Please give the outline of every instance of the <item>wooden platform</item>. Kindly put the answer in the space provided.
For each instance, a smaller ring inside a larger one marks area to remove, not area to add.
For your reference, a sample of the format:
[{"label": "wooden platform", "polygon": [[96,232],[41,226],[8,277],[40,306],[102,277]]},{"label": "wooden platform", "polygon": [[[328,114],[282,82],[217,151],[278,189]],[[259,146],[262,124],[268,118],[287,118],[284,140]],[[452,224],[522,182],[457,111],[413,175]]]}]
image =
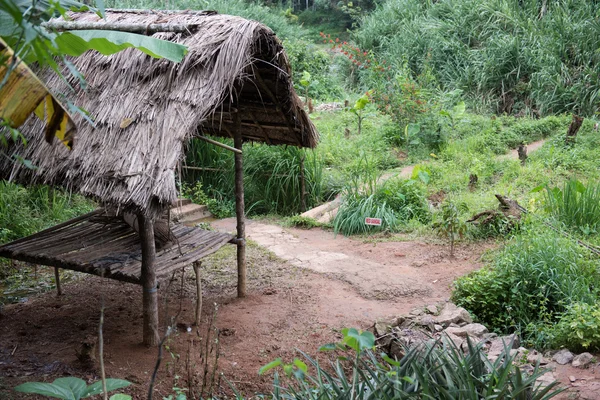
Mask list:
[{"label": "wooden platform", "polygon": [[[141,243],[139,234],[120,217],[107,215],[105,211],[101,209],[79,217],[19,240],[0,246],[0,256],[22,261],[72,270],[137,284],[141,284]],[[171,229],[176,239],[167,248],[157,249],[155,263],[157,280],[164,279],[176,270],[213,253],[226,244],[234,241],[233,235],[174,224]]]}]

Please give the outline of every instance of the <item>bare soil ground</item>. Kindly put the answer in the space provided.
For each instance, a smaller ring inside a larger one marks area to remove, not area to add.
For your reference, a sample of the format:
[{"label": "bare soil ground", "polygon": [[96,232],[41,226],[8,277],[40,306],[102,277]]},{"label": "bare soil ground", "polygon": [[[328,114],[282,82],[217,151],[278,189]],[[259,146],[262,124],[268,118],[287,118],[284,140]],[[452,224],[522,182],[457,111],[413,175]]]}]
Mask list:
[{"label": "bare soil ground", "polygon": [[[481,267],[480,255],[494,245],[489,243],[459,247],[456,258],[450,259],[444,246],[428,243],[381,237],[377,240],[349,239],[321,230],[286,229],[257,222],[248,222],[248,235],[253,241],[248,248],[248,298],[235,298],[236,287],[235,246],[228,246],[203,262],[204,305],[202,326],[189,332],[194,316],[195,283],[193,272],[189,269],[182,280],[180,274],[160,286],[161,320],[170,322],[177,315],[178,332],[169,337],[157,380],[155,399],[173,393],[173,387],[190,388],[198,398],[203,377],[203,364],[207,360],[210,379],[215,352],[206,351],[207,329],[218,305],[215,326],[220,330],[218,366],[224,377],[247,397],[271,391],[272,375],[258,376],[259,367],[278,357],[291,361],[299,348],[316,357],[320,345],[339,339],[339,330],[344,327],[368,328],[376,319],[405,313],[414,308],[445,300],[450,296],[450,284],[454,278]],[[129,380],[135,384],[126,390],[137,399],[144,399],[157,357],[157,349],[147,349],[140,344],[142,334],[141,291],[137,286],[88,276],[64,286],[65,295],[59,298],[52,292],[33,297],[26,303],[7,306],[0,317],[0,399],[34,398],[17,394],[10,389],[24,381],[51,381],[57,377],[71,375],[81,377],[90,382],[99,379],[98,363],[87,359],[88,352],[93,355],[102,299],[105,303],[104,350],[107,376]],[[589,391],[590,383],[600,382],[597,370],[576,371],[569,368],[559,373],[566,383],[570,374],[579,377],[575,384]],[[215,394],[223,397],[232,394],[229,384],[217,374]],[[219,229],[232,230],[234,221],[223,220],[213,223]]]}]

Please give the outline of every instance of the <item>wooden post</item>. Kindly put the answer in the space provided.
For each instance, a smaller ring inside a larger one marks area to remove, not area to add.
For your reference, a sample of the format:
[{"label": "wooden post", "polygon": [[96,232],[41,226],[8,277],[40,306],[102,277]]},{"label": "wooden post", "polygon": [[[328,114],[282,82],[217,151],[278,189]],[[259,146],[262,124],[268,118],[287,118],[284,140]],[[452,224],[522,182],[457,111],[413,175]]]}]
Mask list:
[{"label": "wooden post", "polygon": [[246,274],[245,251],[245,222],[244,199],[243,176],[243,156],[241,152],[242,146],[241,118],[238,112],[234,115],[235,120],[234,147],[241,151],[234,154],[235,160],[235,190],[236,208],[237,230],[237,255],[238,277],[238,288],[237,286],[238,297],[242,298],[246,296]]},{"label": "wooden post", "polygon": [[138,217],[142,254],[141,278],[143,290],[143,343],[147,346],[157,346],[159,342],[158,325],[158,307],[157,284],[155,265],[155,246],[153,221],[139,212]]},{"label": "wooden post", "polygon": [[199,326],[201,321],[202,299],[202,293],[201,270],[201,261],[194,261],[193,266],[196,278],[196,286],[197,292],[196,307],[195,326]]},{"label": "wooden post", "polygon": [[57,291],[57,295],[60,296],[63,294],[62,291],[60,281],[59,268],[57,267],[54,268],[55,272],[55,278]]}]

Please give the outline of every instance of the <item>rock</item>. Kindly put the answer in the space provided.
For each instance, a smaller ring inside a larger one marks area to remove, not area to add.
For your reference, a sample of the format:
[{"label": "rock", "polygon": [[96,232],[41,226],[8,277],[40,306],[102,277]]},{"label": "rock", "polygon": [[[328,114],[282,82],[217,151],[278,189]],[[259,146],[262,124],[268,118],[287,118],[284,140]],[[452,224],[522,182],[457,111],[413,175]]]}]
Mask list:
[{"label": "rock", "polygon": [[463,344],[465,341],[464,339],[454,334],[450,331],[449,333],[448,330],[452,328],[448,328],[448,329],[444,331],[448,340],[452,342],[457,349],[462,349]]},{"label": "rock", "polygon": [[375,322],[374,328],[374,332],[377,337],[379,337],[391,332],[392,327],[395,325],[395,321],[385,320],[379,320]]},{"label": "rock", "polygon": [[398,360],[402,359],[405,355],[406,354],[405,349],[401,342],[397,340],[393,340],[390,346],[389,356]]},{"label": "rock", "polygon": [[495,338],[490,341],[490,345],[488,351],[490,353],[501,353],[506,347],[509,349],[514,349],[518,348],[520,344],[520,340],[516,334],[511,335],[503,336]]},{"label": "rock", "polygon": [[536,379],[536,382],[534,386],[538,386],[542,388],[547,386],[552,383],[556,381],[556,379],[551,371],[547,372]]},{"label": "rock", "polygon": [[440,332],[444,329],[442,325],[436,324],[434,324],[434,329],[436,332]]},{"label": "rock", "polygon": [[453,334],[462,338],[466,338],[468,336],[473,339],[481,339],[485,333],[489,332],[486,327],[482,325],[477,323],[472,324],[468,324],[461,327],[448,327],[445,332]]},{"label": "rock", "polygon": [[435,330],[434,328],[435,322],[434,318],[430,315],[426,314],[420,317],[418,324],[424,327],[427,327],[430,331],[434,332]]},{"label": "rock", "polygon": [[433,305],[428,305],[426,308],[426,312],[430,313],[428,314],[436,315],[438,311],[437,306]]},{"label": "rock", "polygon": [[587,353],[582,353],[574,357],[572,362],[572,366],[574,367],[581,368],[585,368],[594,360],[594,356],[592,354],[585,352]]},{"label": "rock", "polygon": [[411,310],[409,314],[412,316],[419,316],[423,314],[423,310],[418,308],[414,308],[416,309]]},{"label": "rock", "polygon": [[571,375],[570,377],[569,375],[569,378],[570,382],[574,382],[576,381],[576,377]]},{"label": "rock", "polygon": [[535,350],[531,350],[527,356],[527,363],[534,365],[538,364],[539,362],[539,365],[544,365],[548,364],[548,360],[543,357],[541,353],[540,353]]},{"label": "rock", "polygon": [[554,354],[552,360],[561,365],[565,365],[571,362],[574,358],[573,354],[568,350],[567,349],[563,349]]},{"label": "rock", "polygon": [[465,323],[469,324],[473,322],[471,317],[468,312],[463,307],[458,307],[454,304],[449,302],[445,304],[439,315],[436,319],[437,323],[444,326],[448,326],[453,323],[458,324]]}]

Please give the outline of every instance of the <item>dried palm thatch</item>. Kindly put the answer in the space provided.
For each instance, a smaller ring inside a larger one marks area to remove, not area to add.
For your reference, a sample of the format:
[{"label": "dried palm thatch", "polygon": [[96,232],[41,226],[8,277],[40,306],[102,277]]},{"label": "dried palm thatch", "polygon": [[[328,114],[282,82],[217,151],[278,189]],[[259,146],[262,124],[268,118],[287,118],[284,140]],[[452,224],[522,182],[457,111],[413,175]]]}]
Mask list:
[{"label": "dried palm thatch", "polygon": [[[72,61],[87,81],[87,90],[71,92],[65,82],[53,75],[48,75],[48,86],[58,93],[63,93],[77,105],[88,111],[95,122],[94,126],[75,116],[79,129],[74,149],[70,152],[61,146],[51,146],[44,142],[42,125],[31,118],[21,129],[29,142],[28,147],[16,146],[10,150],[39,167],[33,171],[5,160],[0,160],[0,178],[11,179],[26,183],[34,182],[61,185],[78,191],[125,210],[156,216],[177,198],[175,170],[189,139],[198,133],[228,137],[233,135],[235,114],[240,115],[243,140],[309,147],[316,146],[318,136],[292,86],[289,63],[280,42],[269,28],[257,22],[232,16],[190,11],[177,12],[113,10],[106,14],[106,21],[91,13],[74,13],[69,15],[75,23],[103,23],[127,25],[185,26],[184,31],[155,33],[154,37],[184,44],[190,51],[181,63],[174,64],[166,60],[157,60],[132,49],[107,57],[91,51]],[[71,78],[71,86],[76,87],[76,78]]]}]

